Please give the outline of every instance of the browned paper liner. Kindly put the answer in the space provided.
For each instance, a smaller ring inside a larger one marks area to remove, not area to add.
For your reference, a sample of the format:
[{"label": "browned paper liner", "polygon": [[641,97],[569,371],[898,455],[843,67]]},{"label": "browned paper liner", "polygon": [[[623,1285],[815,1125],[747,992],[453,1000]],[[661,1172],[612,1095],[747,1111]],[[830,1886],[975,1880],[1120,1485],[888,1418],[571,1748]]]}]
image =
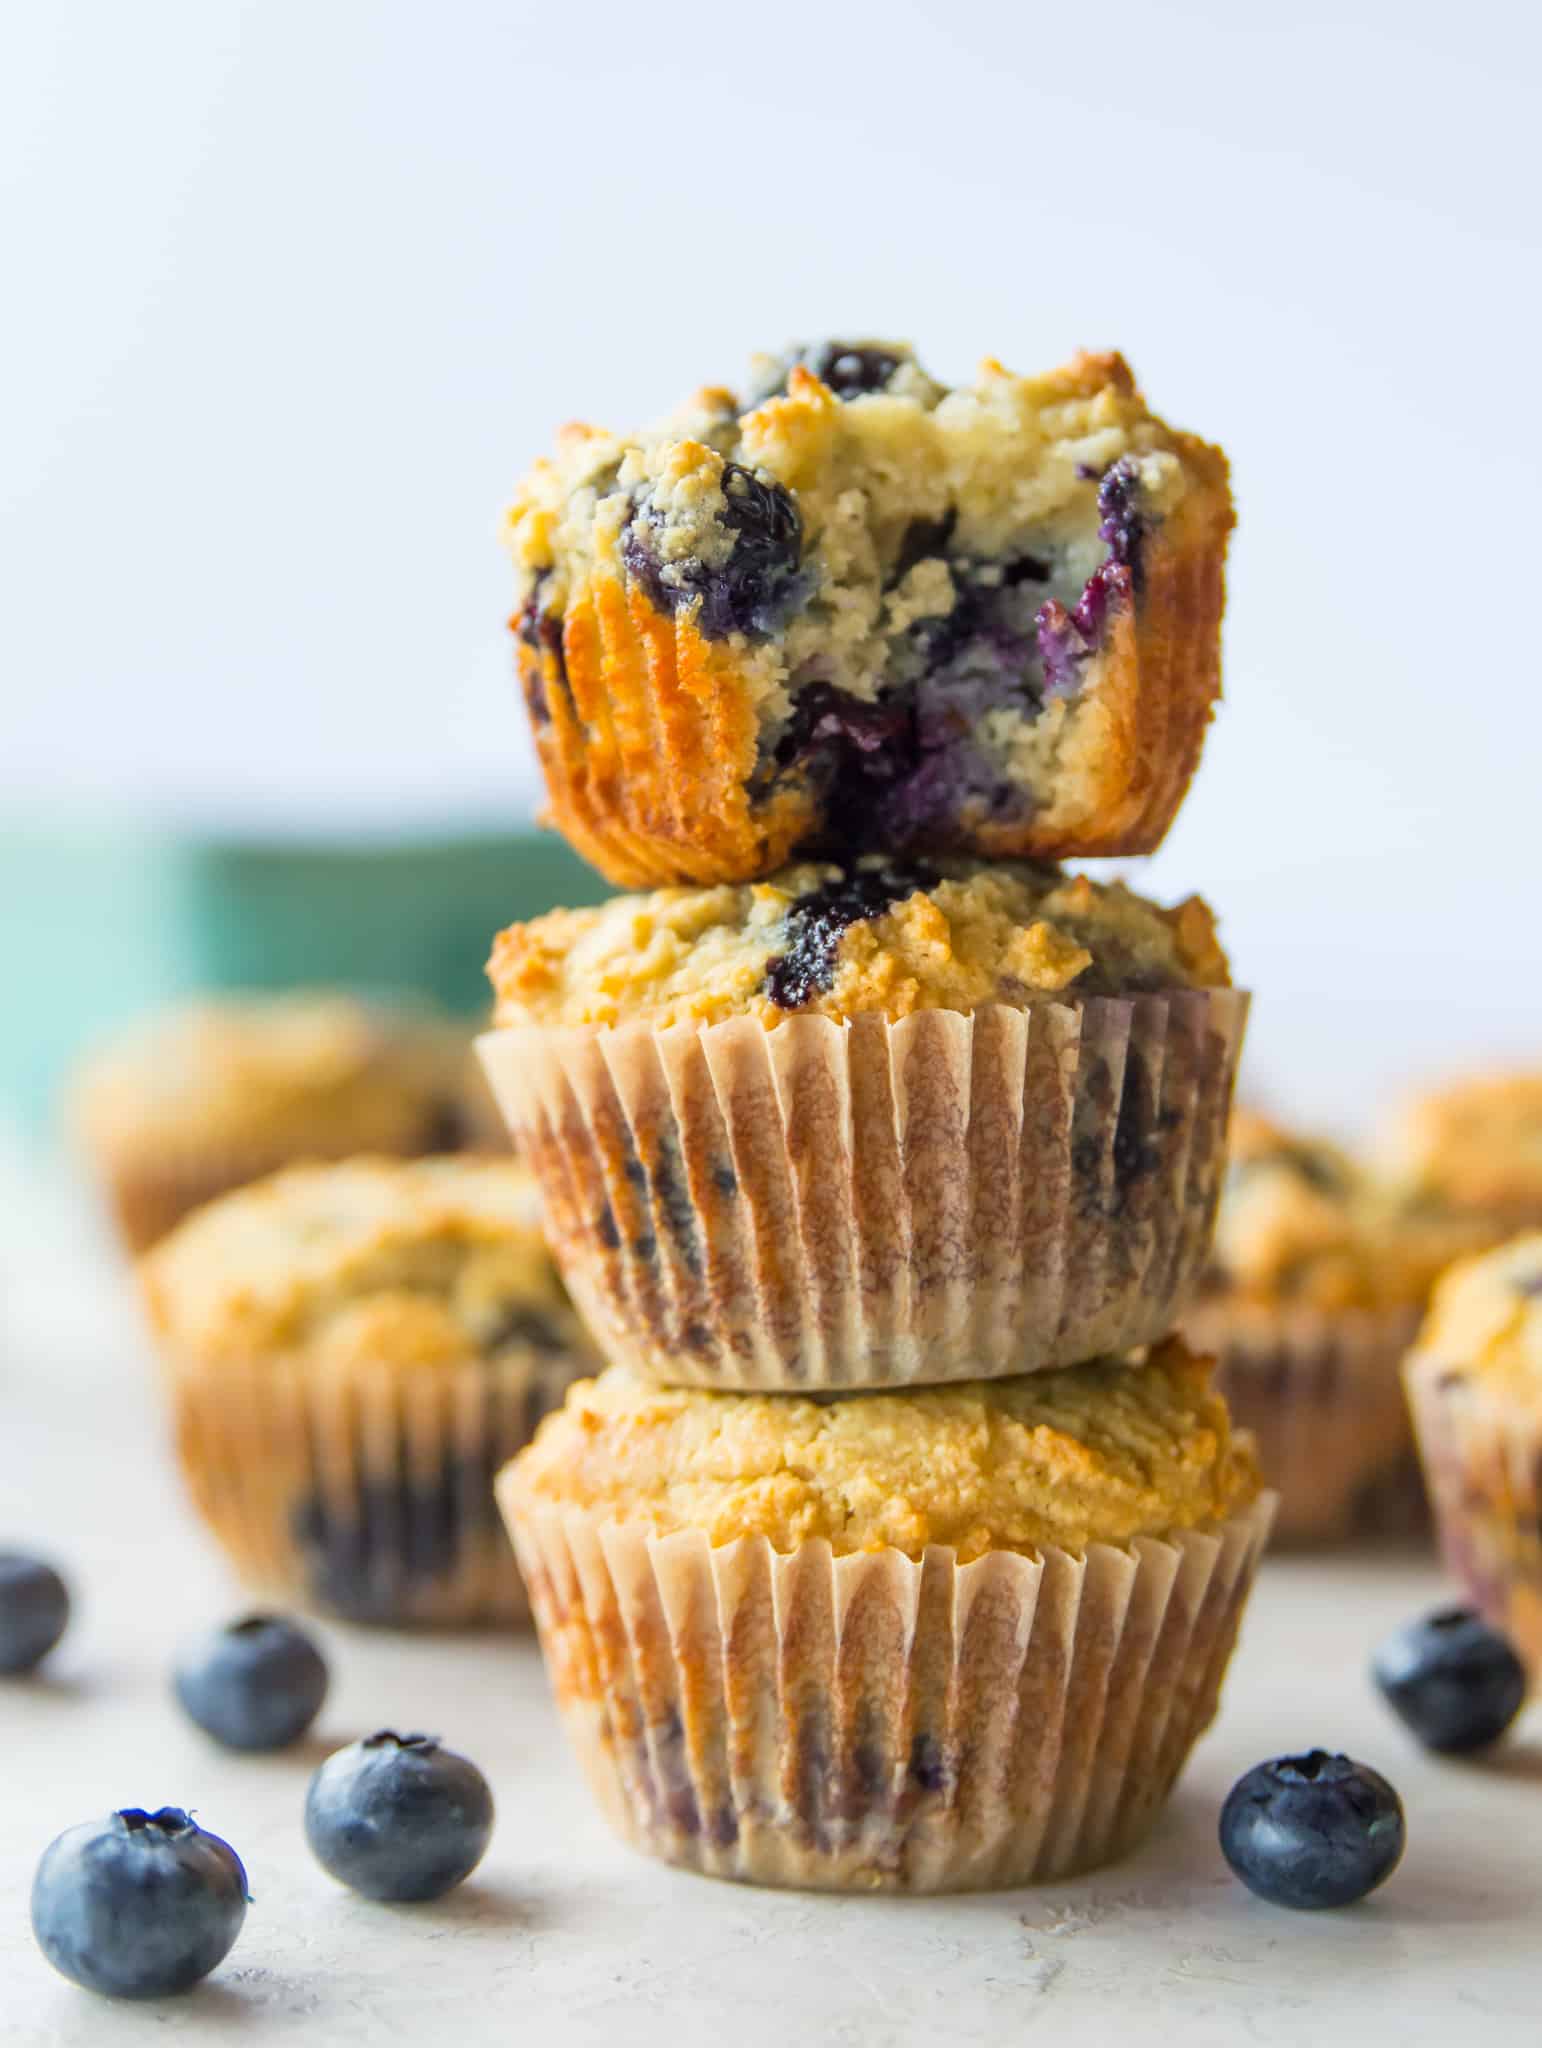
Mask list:
[{"label": "browned paper liner", "polygon": [[1443,1558],[1487,1619],[1508,1637],[1535,1679],[1542,1674],[1542,1427],[1535,1412],[1447,1360],[1416,1352],[1406,1362],[1405,1381]]},{"label": "browned paper liner", "polygon": [[493,1501],[493,1478],[593,1360],[532,1352],[528,1357],[442,1368],[397,1369],[385,1364],[323,1376],[280,1358],[208,1369],[177,1358],[166,1361],[178,1453],[195,1505],[245,1581],[258,1591],[354,1620],[396,1624],[461,1624],[522,1617],[528,1612],[524,1591]]},{"label": "browned paper liner", "polygon": [[1181,1333],[1194,1350],[1216,1357],[1215,1387],[1225,1398],[1236,1426],[1255,1435],[1265,1480],[1281,1497],[1274,1531],[1276,1543],[1323,1543],[1372,1534],[1408,1533],[1425,1523],[1422,1492],[1399,1371],[1422,1317],[1419,1309],[1325,1311],[1301,1306],[1214,1301],[1204,1302],[1186,1315]]},{"label": "browned paper liner", "polygon": [[707,1875],[800,1888],[931,1892],[1007,1886],[1064,1876],[1120,1857],[1144,1837],[1197,1737],[1210,1722],[1272,1509],[1272,1496],[1212,1531],[1032,1559],[1002,1552],[959,1566],[951,1550],[930,1548],[920,1563],[893,1549],[836,1558],[823,1540],[780,1556],[761,1538],[713,1548],[701,1531],[660,1536],[572,1509],[523,1501],[513,1472],[499,1480],[499,1499],[518,1550],[562,1718],[593,1790],[618,1833],[646,1853]]},{"label": "browned paper liner", "polygon": [[991,1377],[1072,1363],[1157,1340],[1171,1329],[1202,1271],[1212,1238],[1229,1104],[1249,998],[1229,989],[916,1014],[899,1021],[792,1016],[772,1030],[746,1017],[707,1027],[513,1028],[484,1036],[478,1047],[518,1148],[543,1185],[549,1238],[573,1296],[608,1356],[679,1384],[808,1392]]}]

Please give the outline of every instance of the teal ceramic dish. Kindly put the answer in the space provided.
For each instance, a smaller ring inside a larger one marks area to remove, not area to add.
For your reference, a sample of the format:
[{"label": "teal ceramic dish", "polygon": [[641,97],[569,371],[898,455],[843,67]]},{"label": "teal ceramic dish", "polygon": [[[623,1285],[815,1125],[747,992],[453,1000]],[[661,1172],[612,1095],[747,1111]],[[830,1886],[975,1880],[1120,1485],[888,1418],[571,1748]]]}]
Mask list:
[{"label": "teal ceramic dish", "polygon": [[132,1019],[200,992],[322,986],[425,997],[474,1019],[491,999],[482,969],[497,929],[560,904],[594,903],[607,894],[605,884],[553,835],[531,831],[390,841],[287,842],[199,839],[116,832],[51,831],[30,825],[22,829],[0,826],[0,900],[5,904],[6,1002],[0,1005],[0,1117],[37,1135],[54,1123],[62,1081],[79,1053]]}]

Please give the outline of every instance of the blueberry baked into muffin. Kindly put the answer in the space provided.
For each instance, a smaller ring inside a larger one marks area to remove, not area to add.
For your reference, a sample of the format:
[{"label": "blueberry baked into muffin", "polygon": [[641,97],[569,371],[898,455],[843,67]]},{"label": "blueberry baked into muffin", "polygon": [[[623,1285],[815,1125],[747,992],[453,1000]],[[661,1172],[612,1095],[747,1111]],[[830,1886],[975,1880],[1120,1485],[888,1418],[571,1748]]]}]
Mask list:
[{"label": "blueberry baked into muffin", "polygon": [[1173,1340],[1138,1362],[1101,1361],[1030,1377],[828,1400],[662,1388],[622,1366],[578,1387],[498,1482],[566,1727],[600,1802],[618,1831],[646,1853],[715,1876],[830,1890],[951,1891],[1065,1875],[1123,1854],[1146,1833],[1214,1707],[1269,1516],[1249,1444],[1233,1435],[1203,1366]]},{"label": "blueberry baked into muffin", "polygon": [[83,1065],[73,1087],[70,1111],[77,1138],[106,1189],[119,1234],[130,1252],[144,1251],[199,1204],[290,1164],[360,1153],[412,1155],[455,1149],[463,1137],[468,1035],[434,1015],[328,991],[204,1000],[151,1019],[103,1048]]},{"label": "blueberry baked into muffin", "polygon": [[244,1579],[265,1592],[356,1620],[395,1623],[480,1621],[524,1612],[523,1592],[493,1507],[492,1478],[576,1378],[598,1363],[543,1244],[538,1192],[517,1164],[469,1157],[402,1162],[369,1158],[290,1170],[216,1201],[183,1222],[140,1266],[151,1327],[163,1356],[181,1463],[195,1503]]},{"label": "blueberry baked into muffin", "polygon": [[929,378],[904,344],[834,341],[760,363],[747,396],[708,388],[659,426],[628,436],[572,425],[522,484],[506,521],[518,582],[513,624],[524,690],[556,826],[615,884],[744,881],[804,854],[963,852],[996,857],[1141,853],[1160,842],[1193,775],[1218,687],[1224,552],[1233,516],[1223,454],[1152,416],[1119,356],[1081,354],[1059,371],[1024,379],[987,360],[973,386],[949,390]]},{"label": "blueberry baked into muffin", "polygon": [[1201,1292],[1184,1325],[1189,1341],[1218,1358],[1217,1380],[1240,1424],[1255,1433],[1266,1478],[1281,1494],[1276,1533],[1286,1541],[1322,1541],[1408,1525],[1422,1508],[1400,1371],[1434,1278],[1473,1241],[1461,1221],[1410,1212],[1373,1170],[1322,1137],[1303,1135],[1249,1109],[1233,1116],[1214,1252]]},{"label": "blueberry baked into muffin", "polygon": [[931,1382],[1039,1370],[1163,1337],[1199,1277],[1212,1232],[1232,1079],[1245,1016],[1206,906],[1195,898],[1169,911],[1125,889],[1035,865],[939,856],[925,862],[864,856],[853,863],[803,863],[759,882],[651,892],[514,926],[497,939],[490,965],[498,1026],[481,1048],[518,1150],[542,1183],[550,1238],[571,1290],[608,1356],[688,1384],[796,1390]]},{"label": "blueberry baked into muffin", "polygon": [[1506,1633],[1535,1680],[1542,1671],[1542,1230],[1456,1265],[1439,1283],[1404,1375],[1445,1562],[1490,1622]]}]

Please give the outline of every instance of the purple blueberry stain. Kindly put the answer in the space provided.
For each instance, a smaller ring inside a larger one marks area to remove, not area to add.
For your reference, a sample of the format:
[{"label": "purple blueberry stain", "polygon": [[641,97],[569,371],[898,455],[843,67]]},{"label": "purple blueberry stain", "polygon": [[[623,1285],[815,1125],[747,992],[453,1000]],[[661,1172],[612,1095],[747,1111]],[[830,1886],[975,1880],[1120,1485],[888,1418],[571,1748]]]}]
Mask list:
[{"label": "purple blueberry stain", "polygon": [[779,630],[807,599],[812,585],[802,570],[803,525],[794,496],[783,485],[731,461],[724,464],[721,482],[724,504],[721,520],[734,539],[727,561],[711,567],[694,556],[664,565],[657,547],[658,518],[644,502],[635,506],[620,544],[624,566],[656,611],[671,616],[691,605],[696,605],[694,624],[707,640],[721,640],[735,633],[761,639]]},{"label": "purple blueberry stain", "polygon": [[785,949],[768,963],[764,982],[771,1001],[785,1010],[801,1009],[832,985],[842,936],[853,925],[883,916],[893,905],[936,885],[937,873],[918,864],[891,864],[846,871],[795,900],[787,911]]}]

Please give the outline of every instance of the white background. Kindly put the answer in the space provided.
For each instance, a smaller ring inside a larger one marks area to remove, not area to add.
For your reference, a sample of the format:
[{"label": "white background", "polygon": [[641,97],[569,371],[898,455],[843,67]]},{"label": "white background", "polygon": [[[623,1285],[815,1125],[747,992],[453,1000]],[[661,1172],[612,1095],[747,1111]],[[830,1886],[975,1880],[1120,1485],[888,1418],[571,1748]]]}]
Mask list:
[{"label": "white background", "polygon": [[0,805],[301,829],[526,815],[534,790],[502,623],[510,595],[495,518],[519,471],[572,414],[626,425],[703,381],[732,381],[751,348],[834,331],[910,335],[945,378],[965,377],[981,353],[1043,368],[1079,344],[1122,346],[1159,411],[1230,448],[1241,511],[1227,637],[1227,699],[1193,797],[1148,879],[1157,892],[1202,887],[1221,910],[1240,974],[1259,990],[1253,1073],[1308,1114],[1350,1118],[1389,1081],[1492,1049],[1535,1053],[1542,991],[1535,842],[1542,732],[1534,595],[1542,513],[1537,444],[1539,27],[1533,6],[1139,4],[818,6],[363,4],[363,0],[65,0],[5,9],[0,52],[1,322]]}]

